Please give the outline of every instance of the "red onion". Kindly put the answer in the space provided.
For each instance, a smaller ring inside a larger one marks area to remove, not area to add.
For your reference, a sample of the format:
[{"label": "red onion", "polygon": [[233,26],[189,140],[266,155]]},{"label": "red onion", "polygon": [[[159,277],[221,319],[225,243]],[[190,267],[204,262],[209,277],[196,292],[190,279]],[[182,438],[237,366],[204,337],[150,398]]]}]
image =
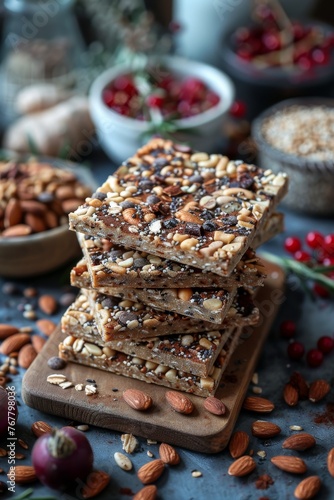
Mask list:
[{"label": "red onion", "polygon": [[61,490],[71,485],[75,486],[77,480],[85,480],[92,469],[93,463],[93,452],[90,444],[85,435],[80,431],[72,427],[65,427],[59,430],[57,428],[50,433],[45,434],[38,439],[35,444],[32,451],[32,462],[39,480],[44,484],[54,489]]},{"label": "red onion", "polygon": [[0,386],[0,437],[4,435],[8,432],[9,426],[15,435],[15,425],[17,417],[17,408],[15,400],[15,393],[12,392],[10,386],[7,390]]}]

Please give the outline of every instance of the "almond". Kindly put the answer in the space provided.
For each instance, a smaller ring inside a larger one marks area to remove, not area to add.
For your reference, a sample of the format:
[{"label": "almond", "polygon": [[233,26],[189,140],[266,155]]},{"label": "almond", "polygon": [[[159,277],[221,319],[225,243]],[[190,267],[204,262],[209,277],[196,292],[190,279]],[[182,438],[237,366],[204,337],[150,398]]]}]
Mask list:
[{"label": "almond", "polygon": [[110,476],[106,472],[98,470],[99,471],[94,471],[89,474],[86,480],[86,482],[83,486],[81,490],[81,494],[84,499],[92,498],[98,495],[102,491],[106,488],[110,481]]},{"label": "almond", "polygon": [[302,375],[298,372],[294,372],[290,378],[290,382],[289,383],[294,386],[297,390],[298,391],[299,399],[307,399],[308,397],[309,390],[309,386],[308,384]]},{"label": "almond", "polygon": [[41,331],[44,335],[49,336],[55,331],[57,325],[51,320],[49,319],[39,319],[36,323],[37,328]]},{"label": "almond", "polygon": [[329,451],[327,459],[327,466],[329,473],[333,478],[334,476],[334,448],[333,448]]},{"label": "almond", "polygon": [[55,313],[57,309],[57,302],[55,298],[53,296],[44,294],[46,295],[39,296],[38,304],[39,308],[47,315],[51,315]]},{"label": "almond", "polygon": [[243,408],[247,410],[262,413],[268,413],[272,411],[275,407],[275,405],[269,400],[264,398],[253,396],[248,396],[250,397],[246,397],[245,402],[244,400]]},{"label": "almond", "polygon": [[5,324],[0,324],[0,340],[3,340],[19,332],[19,329],[11,325]]},{"label": "almond", "polygon": [[310,434],[306,433],[300,433],[293,435],[284,440],[283,445],[282,443],[282,448],[287,449],[295,450],[299,451],[303,451],[312,447],[315,446],[316,442],[315,438]]},{"label": "almond", "polygon": [[253,458],[249,456],[242,456],[232,463],[228,470],[228,474],[232,476],[241,477],[242,477],[249,474],[256,468],[256,464]]},{"label": "almond", "polygon": [[45,339],[38,335],[34,335],[31,337],[31,341],[34,348],[37,353],[41,352],[42,349],[46,341]]},{"label": "almond", "polygon": [[24,345],[29,343],[30,341],[30,335],[29,335],[25,333],[16,333],[5,339],[2,343],[0,347],[0,352],[5,355],[9,355],[14,352],[19,351]]},{"label": "almond", "polygon": [[165,393],[165,397],[167,401],[173,409],[177,412],[184,414],[189,414],[193,412],[194,408],[194,406],[190,399],[185,395],[181,393],[174,391],[168,391]]},{"label": "almond", "polygon": [[271,462],[278,468],[286,472],[297,474],[302,474],[306,472],[307,468],[305,462],[301,458],[293,456],[276,456],[271,458]]},{"label": "almond", "polygon": [[29,368],[32,363],[36,357],[37,353],[35,349],[31,344],[27,344],[20,349],[18,357],[18,362],[19,366],[25,369]]},{"label": "almond", "polygon": [[235,459],[240,457],[245,454],[246,451],[249,445],[249,437],[247,433],[243,431],[238,431],[234,432],[231,438],[229,445],[229,449],[231,456]]},{"label": "almond", "polygon": [[269,439],[277,435],[281,432],[281,428],[278,425],[271,422],[263,421],[259,420],[252,423],[252,434],[257,437],[264,439]]},{"label": "almond", "polygon": [[49,433],[52,431],[52,427],[50,425],[43,421],[37,421],[32,424],[31,429],[32,433],[37,437],[39,437],[47,433]]},{"label": "almond", "polygon": [[20,201],[14,198],[11,198],[8,202],[8,203],[5,210],[4,217],[4,224],[5,228],[8,228],[12,226],[16,225],[20,223],[22,218],[22,211]]},{"label": "almond", "polygon": [[321,479],[317,476],[310,476],[299,483],[296,488],[294,492],[294,496],[300,500],[308,500],[313,498],[319,491],[321,487]]},{"label": "almond", "polygon": [[160,477],[164,470],[165,466],[164,462],[160,459],[156,459],[143,465],[138,471],[137,475],[139,479],[143,484],[147,484],[151,483],[155,481]]},{"label": "almond", "polygon": [[126,403],[131,407],[136,410],[140,411],[144,411],[152,406],[153,402],[152,398],[147,394],[142,391],[134,389],[129,389],[123,392],[123,398]]},{"label": "almond", "polygon": [[32,213],[26,213],[24,217],[24,221],[31,229],[33,233],[36,233],[41,232],[46,230],[46,225],[43,217],[36,215]]},{"label": "almond", "polygon": [[212,396],[209,397],[204,400],[204,408],[211,413],[218,416],[223,415],[226,413],[226,408],[223,402],[219,399]]},{"label": "almond", "polygon": [[325,380],[321,379],[318,379],[311,384],[309,392],[309,400],[314,403],[321,401],[330,391],[331,388],[329,383]]},{"label": "almond", "polygon": [[165,443],[161,443],[160,447],[159,448],[159,454],[161,459],[165,464],[172,465],[176,465],[180,463],[180,457],[176,450],[171,446]]},{"label": "almond", "polygon": [[138,492],[134,495],[133,500],[155,500],[157,495],[157,487],[154,485],[148,485],[143,488]]},{"label": "almond", "polygon": [[287,385],[286,383],[283,393],[283,397],[285,402],[290,406],[296,406],[298,402],[299,397],[297,389],[291,384],[289,382]]},{"label": "almond", "polygon": [[15,225],[10,227],[4,230],[1,234],[1,236],[5,238],[18,237],[23,237],[28,235],[31,234],[31,227],[25,224],[17,224]]},{"label": "almond", "polygon": [[[20,466],[16,466],[14,467],[15,473],[15,482],[18,484],[24,484],[33,482],[37,480],[37,477],[33,466],[22,465]],[[11,479],[9,475],[8,473],[8,478]]]}]

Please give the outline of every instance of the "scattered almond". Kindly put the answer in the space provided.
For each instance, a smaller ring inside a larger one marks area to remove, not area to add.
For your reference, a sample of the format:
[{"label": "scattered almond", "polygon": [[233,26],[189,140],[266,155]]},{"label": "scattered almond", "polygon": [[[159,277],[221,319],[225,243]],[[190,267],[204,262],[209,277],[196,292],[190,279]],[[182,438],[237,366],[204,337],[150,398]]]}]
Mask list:
[{"label": "scattered almond", "polygon": [[7,456],[7,452],[6,449],[2,448],[0,448],[0,457],[4,457]]},{"label": "scattered almond", "polygon": [[32,335],[31,340],[32,344],[34,348],[37,353],[41,352],[41,351],[45,344],[46,340],[42,337],[39,335]]},{"label": "scattered almond", "polygon": [[3,340],[19,332],[19,329],[11,325],[5,324],[0,324],[0,340]]},{"label": "scattered almond", "polygon": [[333,478],[334,476],[334,448],[333,448],[329,451],[327,459],[327,466],[329,473]]},{"label": "scattered almond", "polygon": [[20,367],[25,369],[29,368],[32,363],[36,357],[37,353],[34,347],[30,344],[26,344],[20,349],[18,357],[18,363]]},{"label": "scattered almond", "polygon": [[19,445],[24,449],[26,450],[29,449],[29,445],[23,440],[20,437],[18,440]]},{"label": "scattered almond", "polygon": [[245,476],[253,472],[256,467],[256,464],[253,458],[249,456],[242,456],[232,463],[228,470],[228,474],[232,476],[241,477]]},{"label": "scattered almond", "polygon": [[184,414],[189,414],[193,412],[194,408],[194,406],[190,399],[184,394],[174,391],[168,391],[165,393],[165,397],[167,401],[173,409],[177,412]]},{"label": "scattered almond", "polygon": [[31,336],[26,333],[16,333],[5,339],[1,344],[0,348],[0,352],[5,355],[9,355],[14,352],[18,352],[24,345],[29,343],[30,341],[30,337]]},{"label": "scattered almond", "polygon": [[160,477],[164,470],[165,466],[164,462],[160,459],[156,459],[156,460],[151,461],[142,466],[138,471],[137,475],[139,479],[143,484],[147,484],[151,483],[155,481]]},{"label": "scattered almond", "polygon": [[56,325],[52,320],[48,319],[39,319],[36,323],[37,328],[41,331],[40,332],[47,336],[49,336],[55,331],[56,327]]},{"label": "scattered almond", "polygon": [[226,413],[226,408],[223,402],[219,399],[212,396],[205,398],[204,404],[204,408],[211,413],[218,416],[223,415]]},{"label": "scattered almond", "polygon": [[229,445],[229,451],[231,456],[235,459],[240,457],[245,454],[246,451],[249,445],[249,436],[246,432],[242,431],[238,431],[234,432],[231,438]]},{"label": "scattered almond", "polygon": [[297,389],[291,384],[289,383],[285,385],[283,393],[283,397],[285,402],[290,406],[296,406],[298,402],[299,397]]},{"label": "scattered almond", "polygon": [[[15,482],[18,484],[24,484],[33,482],[37,480],[37,477],[33,466],[23,465],[19,466],[14,466],[15,472]],[[9,481],[11,479],[8,474]]]},{"label": "scattered almond", "polygon": [[290,382],[289,383],[297,389],[299,397],[299,399],[307,399],[308,397],[309,389],[309,385],[308,384],[302,375],[298,372],[294,372],[290,378]]},{"label": "scattered almond", "polygon": [[247,410],[262,413],[268,413],[272,411],[275,407],[275,405],[269,400],[265,398],[254,396],[250,396],[245,398],[245,400],[243,404],[243,408]]},{"label": "scattered almond", "polygon": [[326,380],[321,379],[314,381],[311,385],[309,391],[309,400],[314,403],[321,401],[330,391],[331,388],[329,383]]},{"label": "scattered almond", "polygon": [[165,464],[172,465],[176,465],[180,463],[180,457],[176,450],[171,446],[165,443],[161,443],[160,447],[159,448],[159,454],[161,459]]},{"label": "scattered almond", "polygon": [[310,476],[299,483],[294,492],[295,497],[300,500],[308,500],[313,498],[319,491],[321,487],[321,479],[317,476]]},{"label": "scattered almond", "polygon": [[57,307],[57,302],[55,298],[53,296],[44,294],[46,295],[40,295],[38,302],[39,307],[45,314],[50,315],[54,314],[56,312],[58,305]]},{"label": "scattered almond", "polygon": [[155,500],[157,495],[157,487],[154,485],[148,485],[143,488],[138,492],[134,495],[133,500]]},{"label": "scattered almond", "polygon": [[152,399],[149,395],[142,391],[134,389],[129,389],[123,392],[123,398],[126,403],[132,408],[139,411],[144,411],[151,407],[153,403]]},{"label": "scattered almond", "polygon": [[305,462],[301,458],[293,456],[276,456],[271,458],[271,462],[278,468],[286,472],[297,474],[302,474],[306,472],[307,468]]},{"label": "scattered almond", "polygon": [[50,425],[43,421],[37,421],[32,424],[31,429],[32,433],[37,437],[39,437],[45,434],[45,433],[49,433],[52,431],[52,427]]},{"label": "scattered almond", "polygon": [[269,439],[277,435],[281,432],[281,428],[278,425],[271,422],[263,421],[259,420],[252,423],[252,434],[257,437],[264,439]]},{"label": "scattered almond", "polygon": [[106,488],[110,481],[110,475],[103,471],[94,471],[89,474],[86,480],[86,482],[82,488],[81,492],[82,498],[87,499],[92,498],[96,496]]},{"label": "scattered almond", "polygon": [[310,434],[306,433],[299,433],[301,434],[296,434],[291,436],[284,440],[283,445],[282,443],[282,448],[287,449],[289,449],[299,451],[303,451],[312,447],[315,446],[316,442],[315,438]]}]

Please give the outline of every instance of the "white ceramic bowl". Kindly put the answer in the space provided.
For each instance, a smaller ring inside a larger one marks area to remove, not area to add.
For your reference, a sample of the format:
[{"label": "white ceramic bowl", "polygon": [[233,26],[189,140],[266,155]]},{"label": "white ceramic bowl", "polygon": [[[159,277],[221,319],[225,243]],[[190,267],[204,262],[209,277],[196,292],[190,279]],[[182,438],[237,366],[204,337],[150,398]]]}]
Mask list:
[{"label": "white ceramic bowl", "polygon": [[[35,276],[47,273],[56,269],[72,259],[81,255],[80,248],[77,241],[76,234],[68,229],[68,223],[56,228],[23,237],[7,238],[0,238],[0,276],[8,278],[23,278]],[[96,187],[96,183],[90,173],[86,169],[64,161],[42,157],[44,158],[36,158],[51,165],[58,168],[63,168],[72,171],[80,181],[92,189],[92,193]],[[9,158],[16,158],[19,162],[19,158],[10,154]]]},{"label": "white ceramic bowl", "polygon": [[[235,93],[232,81],[223,73],[217,69],[205,64],[173,56],[167,56],[158,61],[165,67],[178,77],[183,78],[192,76],[200,78],[211,89],[219,95],[221,101],[210,109],[196,116],[174,121],[179,131],[173,137],[180,142],[186,142],[196,149],[202,151],[213,152],[222,141],[222,126],[224,118],[233,102]],[[104,72],[96,79],[91,88],[89,98],[91,115],[97,131],[98,138],[103,149],[115,162],[120,163],[132,155],[145,141],[144,136],[150,129],[153,124],[123,116],[114,111],[106,106],[102,98],[103,90],[119,75],[132,72],[129,65],[119,65]],[[193,129],[193,133],[188,132],[187,129]],[[155,60],[151,59],[153,64]]]}]

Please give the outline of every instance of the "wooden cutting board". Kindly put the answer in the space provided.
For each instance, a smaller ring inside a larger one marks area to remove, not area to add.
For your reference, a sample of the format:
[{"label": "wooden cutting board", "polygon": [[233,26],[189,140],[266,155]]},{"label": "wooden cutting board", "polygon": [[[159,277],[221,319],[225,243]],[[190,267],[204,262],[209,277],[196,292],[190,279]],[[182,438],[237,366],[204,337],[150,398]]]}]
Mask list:
[{"label": "wooden cutting board", "polygon": [[[264,343],[278,310],[284,299],[284,274],[280,267],[266,263],[268,277],[264,287],[260,289],[256,299],[261,315],[260,323],[253,331],[251,335],[245,331],[242,341],[233,355],[215,397],[222,399],[228,410],[225,415],[219,417],[211,414],[203,408],[204,398],[189,395],[195,406],[195,411],[190,415],[179,414],[172,410],[165,400],[166,388],[101,371],[97,369],[70,363],[61,372],[74,383],[84,383],[86,379],[94,379],[98,385],[99,394],[89,397],[73,388],[64,390],[57,386],[53,386],[46,382],[46,378],[52,371],[47,365],[47,359],[58,354],[58,344],[63,337],[59,326],[24,376],[22,387],[22,394],[24,402],[35,409],[79,422],[136,435],[206,453],[216,453],[225,448],[233,430],[249,384],[253,374]],[[122,392],[130,388],[142,389],[151,396],[154,402],[153,408],[145,412],[139,412],[130,408],[123,400]]]}]

